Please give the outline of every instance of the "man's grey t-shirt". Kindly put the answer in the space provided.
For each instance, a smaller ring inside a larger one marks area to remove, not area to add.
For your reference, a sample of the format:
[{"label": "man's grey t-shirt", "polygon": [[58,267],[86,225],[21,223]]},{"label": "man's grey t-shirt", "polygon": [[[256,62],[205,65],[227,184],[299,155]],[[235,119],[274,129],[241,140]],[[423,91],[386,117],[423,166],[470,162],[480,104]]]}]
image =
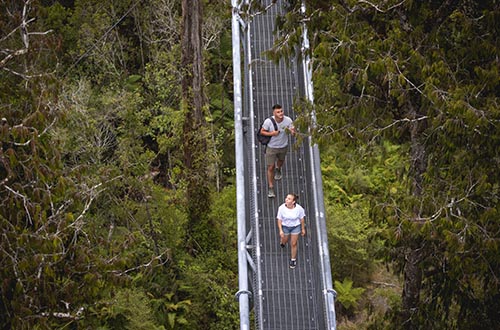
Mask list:
[{"label": "man's grey t-shirt", "polygon": [[[272,136],[267,146],[271,148],[283,148],[288,146],[288,135],[285,130],[286,128],[291,129],[293,126],[293,122],[291,118],[285,115],[281,123],[276,122],[278,127],[279,135],[275,136]],[[270,132],[275,130],[272,122],[268,117],[264,122],[262,126],[265,130],[270,131]]]}]

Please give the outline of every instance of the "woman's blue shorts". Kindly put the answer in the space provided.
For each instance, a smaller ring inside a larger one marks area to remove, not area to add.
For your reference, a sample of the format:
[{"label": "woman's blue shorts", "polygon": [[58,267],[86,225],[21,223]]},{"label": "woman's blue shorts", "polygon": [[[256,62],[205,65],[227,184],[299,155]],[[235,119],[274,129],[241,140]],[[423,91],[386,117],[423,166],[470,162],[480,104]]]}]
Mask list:
[{"label": "woman's blue shorts", "polygon": [[299,225],[292,227],[282,226],[282,229],[285,235],[291,235],[289,234],[296,235],[301,233],[301,226],[299,223]]}]

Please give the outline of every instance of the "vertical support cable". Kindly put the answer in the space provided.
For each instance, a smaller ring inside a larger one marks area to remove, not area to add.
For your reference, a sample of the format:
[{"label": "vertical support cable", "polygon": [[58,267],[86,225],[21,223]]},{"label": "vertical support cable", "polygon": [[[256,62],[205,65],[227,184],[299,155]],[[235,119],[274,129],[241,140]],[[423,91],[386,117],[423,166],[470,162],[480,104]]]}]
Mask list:
[{"label": "vertical support cable", "polygon": [[250,330],[249,309],[248,272],[246,242],[246,224],[245,217],[246,211],[245,206],[246,200],[245,195],[244,164],[243,141],[242,106],[241,62],[240,51],[240,36],[239,11],[238,0],[232,0],[232,45],[234,84],[234,120],[235,144],[236,174],[237,224],[238,246],[238,266],[239,290],[236,297],[239,299],[240,311],[240,330]]},{"label": "vertical support cable", "polygon": [[[312,137],[308,136],[311,167],[312,172],[311,174],[313,187],[313,197],[315,206],[316,214],[318,242],[319,253],[323,291],[325,305],[326,327],[331,330],[336,330],[335,300],[336,294],[332,287],[332,282],[326,225],[323,191],[323,187],[320,164],[319,149],[317,144],[313,144]],[[313,105],[314,99],[313,95],[312,72],[311,63],[308,52],[310,46],[307,34],[307,26],[303,22],[303,34],[302,57],[304,74],[305,94],[308,101]],[[313,109],[311,116],[313,126],[316,126],[316,117]],[[301,12],[304,16],[306,12],[305,2],[302,1]]]},{"label": "vertical support cable", "polygon": [[[257,194],[258,188],[256,166],[254,161],[249,166],[249,173],[251,180],[251,187],[250,191],[252,195],[249,199],[253,203],[250,208],[251,216],[252,229],[254,230],[254,244],[255,272],[254,277],[255,281],[254,290],[254,299],[255,305],[258,310],[255,314],[257,326],[259,329],[263,323],[262,314],[263,316],[262,302],[263,296],[262,287],[261,262],[261,255],[259,213],[257,202]],[[251,148],[249,148],[251,155],[250,159],[255,160],[256,158],[255,133],[254,129],[255,125],[255,118],[253,96],[253,77],[252,60],[251,29],[252,25],[250,21],[246,21],[246,28],[245,38],[246,50],[246,61],[249,65],[246,67],[247,81],[248,86],[246,87],[249,111],[248,117],[249,121],[249,125],[252,129],[248,130]],[[250,5],[249,0],[245,0],[248,9]]]}]

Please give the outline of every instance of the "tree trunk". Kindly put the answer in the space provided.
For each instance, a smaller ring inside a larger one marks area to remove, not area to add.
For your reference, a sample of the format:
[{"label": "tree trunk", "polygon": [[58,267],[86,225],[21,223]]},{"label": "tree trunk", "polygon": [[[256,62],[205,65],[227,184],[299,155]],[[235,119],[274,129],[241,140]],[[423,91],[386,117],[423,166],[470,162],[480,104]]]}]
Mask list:
[{"label": "tree trunk", "polygon": [[[412,315],[418,310],[420,299],[420,292],[422,281],[422,271],[420,264],[423,258],[423,242],[419,237],[419,233],[414,233],[408,244],[408,248],[405,253],[404,280],[404,286],[402,294],[402,305],[403,309],[402,314],[402,321],[405,330],[416,330],[418,321],[412,319]],[[411,165],[410,170],[412,181],[412,194],[416,201],[422,198],[423,190],[423,176],[427,167],[427,158],[425,148],[423,141],[422,133],[425,129],[427,125],[426,120],[417,120],[423,114],[418,114],[414,107],[410,105],[410,118],[412,121],[410,134],[411,142],[411,148],[410,152],[411,160]],[[418,229],[421,224],[421,212],[418,206],[415,206],[413,210],[413,221]]]},{"label": "tree trunk", "polygon": [[422,272],[419,265],[422,256],[418,248],[412,247],[407,252],[405,256],[406,262],[404,268],[404,286],[402,296],[402,308],[403,306],[402,324],[404,324],[404,329],[411,330],[417,329],[415,321],[412,321],[412,315],[417,311],[419,303],[422,277]]},{"label": "tree trunk", "polygon": [[199,0],[182,0],[182,60],[181,64],[184,71],[182,82],[182,95],[187,107],[187,118],[191,119],[194,123],[187,122],[185,126],[205,125],[203,110],[205,103],[205,97],[203,89],[204,74],[203,71],[202,45],[202,2]]},{"label": "tree trunk", "polygon": [[209,208],[209,190],[207,150],[207,131],[204,110],[206,103],[203,87],[204,80],[202,50],[202,0],[182,0],[182,56],[181,60],[183,72],[182,85],[182,91],[183,109],[185,114],[183,147],[184,157],[184,177],[186,181],[186,197],[188,216],[190,221],[188,228],[189,239],[187,243],[188,249],[192,252],[204,243],[205,239],[202,233],[206,231],[203,227]]}]

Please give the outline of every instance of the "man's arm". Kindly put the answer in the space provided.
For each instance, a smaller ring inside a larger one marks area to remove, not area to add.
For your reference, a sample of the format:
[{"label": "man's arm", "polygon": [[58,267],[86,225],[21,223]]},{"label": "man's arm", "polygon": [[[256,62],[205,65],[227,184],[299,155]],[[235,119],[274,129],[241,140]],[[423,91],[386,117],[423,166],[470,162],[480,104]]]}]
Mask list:
[{"label": "man's arm", "polygon": [[294,125],[294,124],[290,117],[287,118],[290,118],[290,123],[287,127],[287,134],[288,132],[292,135],[295,135],[296,131]]},{"label": "man's arm", "polygon": [[279,131],[269,131],[265,130],[262,126],[260,133],[265,136],[277,136],[279,133]]},{"label": "man's arm", "polygon": [[[267,130],[262,126],[260,130],[260,134],[266,136],[277,136],[279,134],[279,130],[275,130],[271,131]],[[270,119],[267,119],[264,123],[268,120]]]}]

